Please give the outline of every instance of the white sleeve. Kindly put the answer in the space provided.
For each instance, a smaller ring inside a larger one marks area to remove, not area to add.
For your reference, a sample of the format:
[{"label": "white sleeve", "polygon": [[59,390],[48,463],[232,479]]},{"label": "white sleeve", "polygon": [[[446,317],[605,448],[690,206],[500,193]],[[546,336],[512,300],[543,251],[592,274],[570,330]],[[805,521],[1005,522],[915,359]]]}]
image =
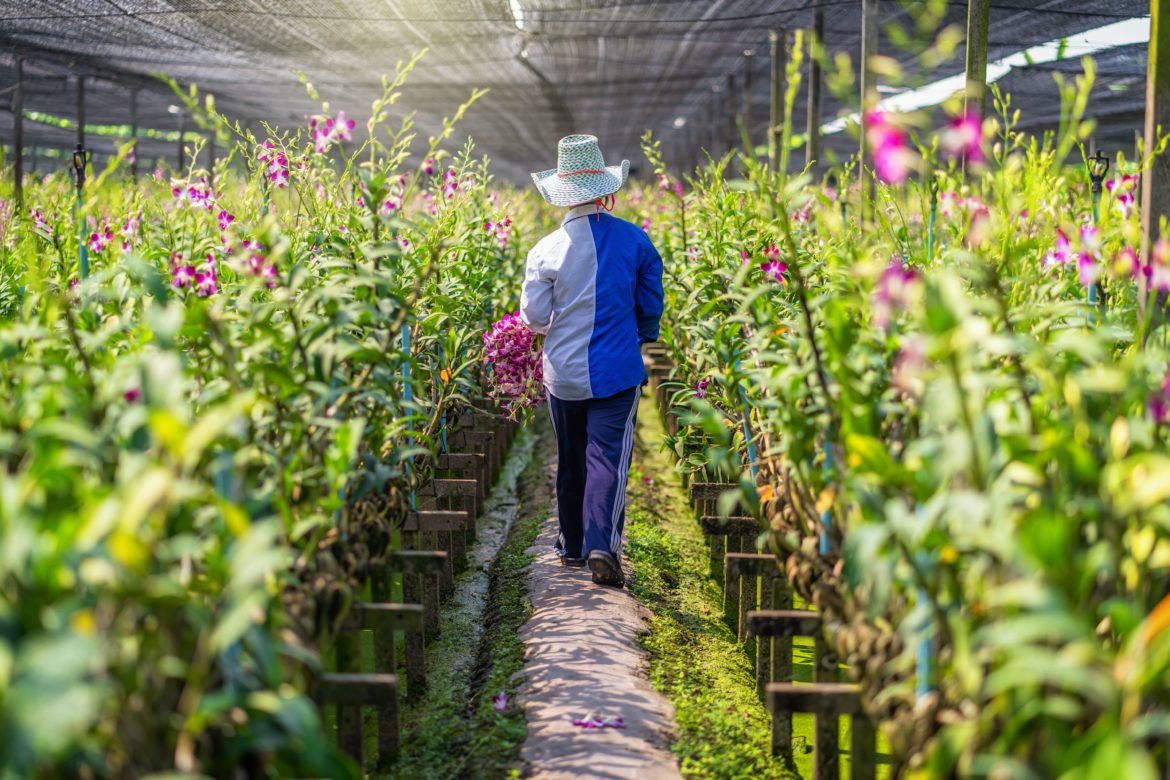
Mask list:
[{"label": "white sleeve", "polygon": [[528,254],[525,278],[522,289],[520,309],[521,320],[534,332],[541,334],[547,333],[552,315],[553,293],[553,282],[542,270],[541,260],[535,247]]}]

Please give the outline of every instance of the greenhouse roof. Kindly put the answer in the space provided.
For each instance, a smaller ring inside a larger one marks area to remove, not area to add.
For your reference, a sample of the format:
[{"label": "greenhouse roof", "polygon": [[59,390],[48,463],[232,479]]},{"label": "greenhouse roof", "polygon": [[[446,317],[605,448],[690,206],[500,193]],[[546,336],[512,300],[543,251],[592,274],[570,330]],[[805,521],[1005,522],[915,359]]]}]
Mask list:
[{"label": "greenhouse roof", "polygon": [[[746,51],[752,51],[752,137],[761,142],[768,111],[768,30],[808,27],[814,2],[807,0],[623,0],[615,3],[584,0],[230,0],[6,0],[0,3],[0,142],[12,143],[13,57],[25,57],[25,109],[27,118],[76,118],[75,74],[86,74],[86,124],[121,125],[129,122],[129,87],[139,86],[139,126],[160,131],[176,130],[175,96],[153,76],[161,73],[215,95],[219,110],[254,127],[261,120],[284,126],[300,125],[316,109],[293,72],[301,69],[330,105],[360,119],[380,90],[381,77],[420,48],[430,50],[407,84],[400,105],[415,111],[422,134],[432,133],[477,86],[491,89],[459,128],[497,162],[497,174],[516,180],[555,161],[555,140],[570,132],[592,132],[601,137],[608,158],[640,161],[637,138],[648,128],[662,138],[669,162],[685,163],[686,150],[729,136],[726,85],[729,73],[741,83]],[[996,60],[1035,45],[1149,13],[1144,0],[991,0],[989,59]],[[1140,125],[1145,67],[1144,46],[1131,46],[1099,54],[1102,75],[1089,110],[1102,120],[1102,138],[1120,144]],[[1023,110],[1022,123],[1039,128],[1055,123],[1060,111],[1052,73],[1080,69],[1075,50],[1068,60],[1015,69],[999,82]],[[822,0],[827,51],[849,53],[856,68],[860,43],[860,0]],[[894,54],[913,74],[914,58],[894,52],[888,25],[914,26],[914,18],[895,1],[882,3],[881,53]],[[25,146],[71,148],[73,130],[25,119]],[[145,157],[173,154],[174,140],[161,137],[142,141]],[[963,70],[963,45],[929,77],[951,76]],[[965,25],[966,0],[947,2],[946,22]],[[844,155],[855,145],[848,133],[828,137],[826,145]],[[832,119],[847,108],[826,92],[824,118]],[[89,145],[100,153],[114,150],[111,138],[90,136]],[[794,120],[804,129],[804,84]],[[736,85],[735,111],[743,104]]]}]

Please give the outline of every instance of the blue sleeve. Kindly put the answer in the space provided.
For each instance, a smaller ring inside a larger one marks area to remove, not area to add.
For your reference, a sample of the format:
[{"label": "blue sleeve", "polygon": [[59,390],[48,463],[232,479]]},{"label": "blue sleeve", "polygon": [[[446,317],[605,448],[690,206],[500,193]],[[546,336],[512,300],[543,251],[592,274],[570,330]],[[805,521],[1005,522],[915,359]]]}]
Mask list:
[{"label": "blue sleeve", "polygon": [[635,302],[638,334],[640,343],[655,342],[659,336],[660,321],[664,308],[664,292],[662,283],[663,267],[659,253],[650,241],[646,240],[639,253],[639,264],[637,282],[635,292]]}]

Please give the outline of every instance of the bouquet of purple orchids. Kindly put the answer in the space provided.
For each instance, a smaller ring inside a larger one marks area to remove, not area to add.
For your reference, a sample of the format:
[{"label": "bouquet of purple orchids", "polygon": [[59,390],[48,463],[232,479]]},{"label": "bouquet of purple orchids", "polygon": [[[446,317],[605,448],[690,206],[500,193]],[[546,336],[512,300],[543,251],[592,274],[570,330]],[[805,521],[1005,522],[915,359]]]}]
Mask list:
[{"label": "bouquet of purple orchids", "polygon": [[519,312],[515,312],[494,323],[489,331],[484,334],[484,355],[491,369],[489,373],[489,392],[498,401],[514,420],[526,411],[546,401],[543,383],[542,356],[542,339],[530,331],[520,318]]}]

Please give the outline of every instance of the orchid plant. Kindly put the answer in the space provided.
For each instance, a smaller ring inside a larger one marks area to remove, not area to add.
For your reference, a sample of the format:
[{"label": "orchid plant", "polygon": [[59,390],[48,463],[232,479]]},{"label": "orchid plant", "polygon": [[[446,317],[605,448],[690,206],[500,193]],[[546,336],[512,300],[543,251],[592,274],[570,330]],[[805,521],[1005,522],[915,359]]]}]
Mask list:
[{"label": "orchid plant", "polygon": [[[414,60],[386,79],[364,139],[353,121],[326,104],[300,128],[266,127],[259,138],[185,95],[228,153],[209,170],[196,143],[186,169],[130,182],[116,159],[86,190],[91,275],[80,278],[68,182],[63,171],[24,188],[31,210],[6,227],[0,249],[0,393],[0,408],[0,775],[134,776],[165,772],[355,777],[359,771],[326,737],[319,714],[304,692],[327,654],[346,606],[362,593],[370,565],[394,547],[413,490],[426,475],[426,455],[438,451],[445,421],[477,405],[489,412],[479,337],[501,310],[514,306],[531,222],[507,188],[497,187],[470,143],[453,154],[443,147],[478,92],[419,151],[411,118],[394,127],[386,120]],[[485,220],[505,227],[485,232]]]},{"label": "orchid plant", "polygon": [[[713,160],[689,178],[683,194],[646,187],[626,202],[663,250],[668,297],[662,337],[676,367],[678,434],[670,438],[680,469],[699,479],[740,481],[740,500],[761,512],[762,542],[780,555],[796,590],[842,627],[830,638],[885,731],[896,771],[916,776],[1094,777],[1116,773],[1149,779],[1165,763],[1170,706],[1164,682],[1170,670],[1170,486],[1169,429],[1170,343],[1158,293],[1170,277],[1165,237],[1141,255],[1135,186],[1167,139],[1137,160],[1116,159],[1121,171],[1095,204],[1079,149],[1091,127],[1083,118],[1093,68],[1074,84],[1061,84],[1066,113],[1060,134],[1037,139],[1017,130],[1009,96],[993,93],[994,116],[984,120],[954,105],[936,131],[927,115],[870,114],[865,122],[873,168],[836,171],[832,186],[807,172],[792,177],[771,171],[749,153]],[[655,142],[643,145],[652,169],[664,168]],[[748,441],[759,455],[748,463]]]}]

